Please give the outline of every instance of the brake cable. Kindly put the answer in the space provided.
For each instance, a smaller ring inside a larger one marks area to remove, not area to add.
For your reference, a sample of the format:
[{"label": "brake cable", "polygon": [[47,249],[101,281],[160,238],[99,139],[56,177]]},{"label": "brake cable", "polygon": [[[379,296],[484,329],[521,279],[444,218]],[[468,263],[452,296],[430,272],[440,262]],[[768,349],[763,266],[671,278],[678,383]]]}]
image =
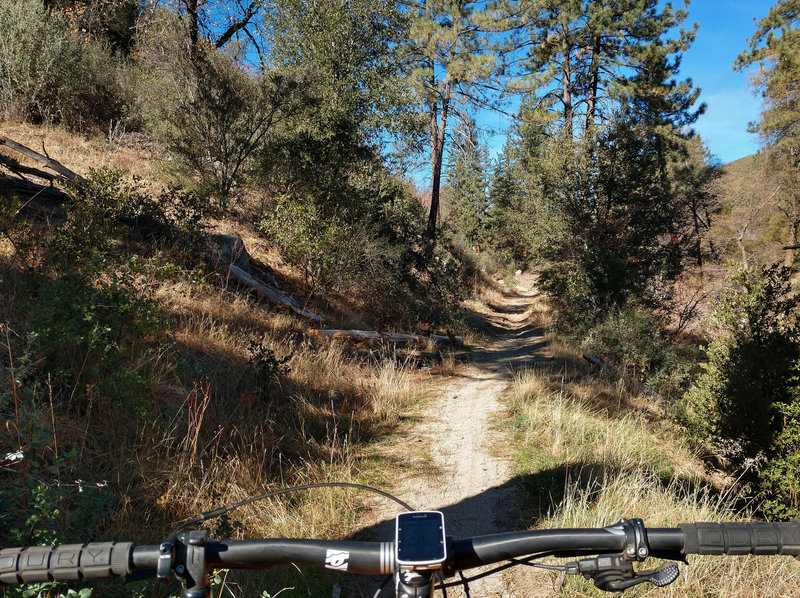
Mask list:
[{"label": "brake cable", "polygon": [[179,532],[188,527],[193,526],[218,516],[222,515],[242,506],[261,500],[296,491],[319,488],[330,487],[336,487],[351,488],[373,492],[390,499],[402,506],[405,510],[414,511],[414,509],[400,499],[386,492],[376,488],[360,484],[339,482],[329,482],[325,483],[318,483],[308,484],[281,489],[269,492],[240,501],[236,503],[232,503],[207,512],[203,512],[200,517],[189,520],[179,525],[169,536],[174,538]]},{"label": "brake cable", "polygon": [[442,583],[436,586],[436,589],[448,588],[467,584],[474,581],[481,579],[502,571],[518,565],[525,565],[527,566],[549,568],[558,566],[552,565],[544,565],[531,562],[531,561],[553,555],[550,551],[531,555],[522,559],[512,559],[503,564],[468,578],[464,576],[463,572],[459,571],[462,580],[446,583]]}]

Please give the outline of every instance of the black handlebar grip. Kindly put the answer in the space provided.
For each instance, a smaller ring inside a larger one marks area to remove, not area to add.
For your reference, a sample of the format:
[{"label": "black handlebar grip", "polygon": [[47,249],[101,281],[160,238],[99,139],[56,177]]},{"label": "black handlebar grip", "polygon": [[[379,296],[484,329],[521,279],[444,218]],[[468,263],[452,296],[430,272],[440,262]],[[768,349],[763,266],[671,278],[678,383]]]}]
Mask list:
[{"label": "black handlebar grip", "polygon": [[131,543],[104,542],[98,543],[65,545],[53,547],[8,548],[0,550],[0,585],[10,585],[39,582],[73,580],[109,577],[113,575],[125,575],[130,573],[130,556],[132,547]]},{"label": "black handlebar grip", "polygon": [[678,525],[685,536],[683,554],[722,555],[744,555],[748,554],[767,555],[800,555],[800,519],[791,522],[771,523],[764,522],[748,523],[702,523],[684,524]]}]

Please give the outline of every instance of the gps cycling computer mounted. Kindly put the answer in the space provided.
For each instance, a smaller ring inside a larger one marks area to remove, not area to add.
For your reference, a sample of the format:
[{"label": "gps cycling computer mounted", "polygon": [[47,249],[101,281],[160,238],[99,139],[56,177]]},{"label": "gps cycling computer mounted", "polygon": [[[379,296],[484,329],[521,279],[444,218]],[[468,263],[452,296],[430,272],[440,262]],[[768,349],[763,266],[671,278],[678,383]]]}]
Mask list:
[{"label": "gps cycling computer mounted", "polygon": [[443,563],[447,559],[446,548],[446,539],[444,517],[440,511],[415,511],[401,513],[396,518],[395,553],[397,564],[401,567],[432,568]]}]

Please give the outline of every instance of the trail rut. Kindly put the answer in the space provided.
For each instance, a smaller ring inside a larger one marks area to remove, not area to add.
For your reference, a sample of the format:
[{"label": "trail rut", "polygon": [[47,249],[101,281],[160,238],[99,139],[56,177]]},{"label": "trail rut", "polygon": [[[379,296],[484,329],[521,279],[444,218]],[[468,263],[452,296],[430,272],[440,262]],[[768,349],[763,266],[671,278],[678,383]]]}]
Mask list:
[{"label": "trail rut", "polygon": [[[485,348],[473,350],[473,361],[448,378],[418,414],[419,421],[394,449],[394,459],[400,466],[394,473],[393,492],[416,509],[442,511],[445,515],[448,534],[457,538],[519,529],[519,486],[515,483],[512,467],[506,456],[508,439],[495,423],[502,413],[501,396],[512,382],[514,370],[535,364],[543,341],[540,330],[526,323],[528,309],[534,300],[535,293],[523,292],[490,306],[491,312],[483,314],[484,326],[494,339]],[[370,509],[367,536],[384,539],[392,536],[396,505],[376,504]],[[501,576],[495,575],[469,585],[473,596],[515,596]],[[412,462],[410,467],[402,467],[404,458]],[[448,596],[461,595],[450,590]],[[411,447],[428,447],[426,451]]]}]

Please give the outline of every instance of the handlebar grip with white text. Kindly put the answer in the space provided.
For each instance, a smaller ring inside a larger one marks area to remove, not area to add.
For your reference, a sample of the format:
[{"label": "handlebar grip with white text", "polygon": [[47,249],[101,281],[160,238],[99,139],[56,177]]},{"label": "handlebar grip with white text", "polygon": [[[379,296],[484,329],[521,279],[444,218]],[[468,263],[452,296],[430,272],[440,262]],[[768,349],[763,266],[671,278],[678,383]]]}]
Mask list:
[{"label": "handlebar grip with white text", "polygon": [[0,584],[7,585],[42,582],[104,578],[116,575],[126,575],[131,572],[130,559],[132,544],[128,542],[102,542],[98,543],[64,545],[51,547],[8,548],[0,550]]}]

